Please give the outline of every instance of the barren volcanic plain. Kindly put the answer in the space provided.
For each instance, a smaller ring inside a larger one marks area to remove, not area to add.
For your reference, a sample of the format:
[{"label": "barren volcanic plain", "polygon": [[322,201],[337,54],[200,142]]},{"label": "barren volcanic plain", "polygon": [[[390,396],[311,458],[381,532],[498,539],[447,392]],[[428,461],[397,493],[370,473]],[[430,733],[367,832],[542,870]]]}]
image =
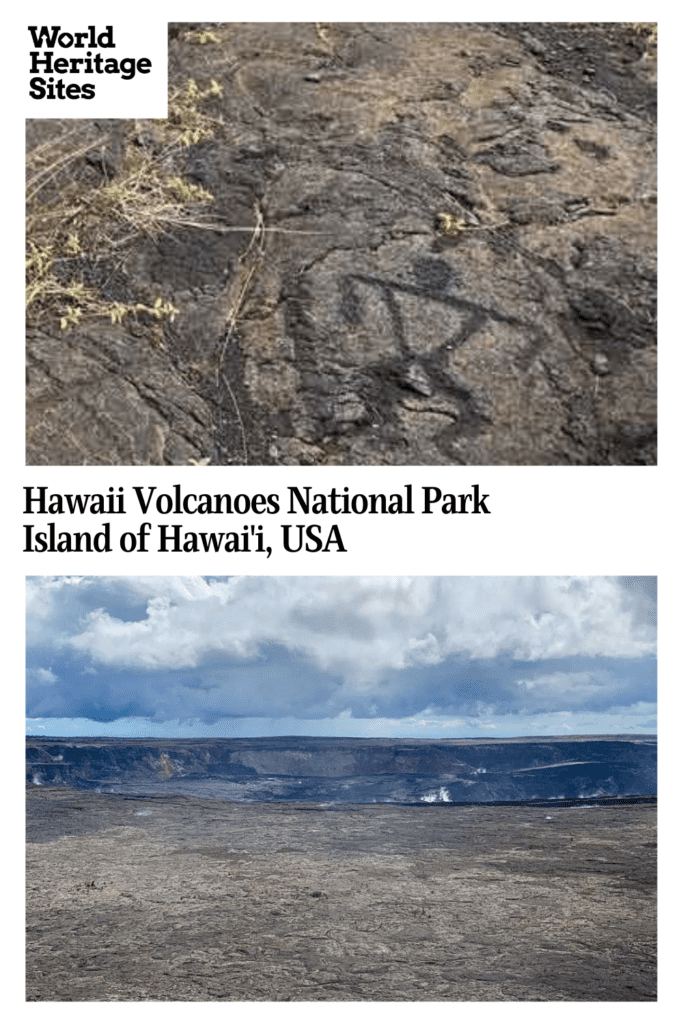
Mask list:
[{"label": "barren volcanic plain", "polygon": [[28,859],[27,878],[27,997],[29,1001],[381,1001],[650,1001],[656,999],[656,807],[644,804],[605,806],[455,806],[436,802],[419,806],[235,802],[174,795],[134,796],[31,785],[27,792]]}]

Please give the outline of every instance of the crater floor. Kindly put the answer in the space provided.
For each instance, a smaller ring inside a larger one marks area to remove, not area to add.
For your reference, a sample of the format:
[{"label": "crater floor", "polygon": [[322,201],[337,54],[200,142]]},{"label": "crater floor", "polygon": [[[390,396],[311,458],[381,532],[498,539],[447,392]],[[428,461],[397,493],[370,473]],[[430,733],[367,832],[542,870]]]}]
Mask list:
[{"label": "crater floor", "polygon": [[312,804],[243,804],[183,797],[136,798],[35,787],[28,790],[27,947],[27,998],[31,1001],[280,1001],[651,1001],[656,999],[656,808],[642,805],[570,808],[331,806]]}]

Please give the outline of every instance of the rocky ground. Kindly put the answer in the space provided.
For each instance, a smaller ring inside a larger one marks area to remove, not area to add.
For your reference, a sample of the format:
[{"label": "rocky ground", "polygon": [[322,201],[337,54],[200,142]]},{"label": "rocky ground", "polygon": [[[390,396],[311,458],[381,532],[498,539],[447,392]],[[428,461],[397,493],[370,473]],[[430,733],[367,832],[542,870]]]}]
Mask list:
[{"label": "rocky ground", "polygon": [[412,1001],[640,1001],[656,999],[656,808],[645,806],[569,808],[330,806],[311,804],[235,804],[183,797],[135,798],[33,787],[27,793],[28,860],[27,879],[27,998],[31,1001],[223,1000]]},{"label": "rocky ground", "polygon": [[158,148],[170,171],[213,194],[208,227],[175,226],[152,238],[144,234],[79,268],[112,300],[145,304],[160,296],[179,311],[166,323],[84,321],[67,333],[45,320],[28,326],[28,464],[250,464],[254,465],[651,464],[656,460],[656,47],[648,33],[626,24],[420,24],[233,24],[220,26],[174,25],[169,32],[170,89],[182,90],[190,79],[217,93],[201,103],[213,133],[167,157],[153,124],[105,122],[28,122],[28,152],[77,127],[67,179],[115,180],[133,147]]}]

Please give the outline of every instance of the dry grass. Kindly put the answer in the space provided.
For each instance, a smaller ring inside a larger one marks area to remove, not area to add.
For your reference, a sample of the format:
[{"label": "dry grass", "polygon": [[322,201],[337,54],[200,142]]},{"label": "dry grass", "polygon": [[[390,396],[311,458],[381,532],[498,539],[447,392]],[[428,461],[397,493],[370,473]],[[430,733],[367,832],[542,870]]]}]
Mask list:
[{"label": "dry grass", "polygon": [[[156,322],[173,318],[178,311],[160,295],[145,302],[108,301],[98,288],[96,267],[119,265],[129,248],[143,236],[153,237],[177,227],[207,225],[206,213],[214,197],[207,191],[171,170],[181,149],[211,137],[219,124],[201,109],[206,100],[222,92],[215,80],[202,90],[192,79],[170,96],[168,118],[144,125],[130,123],[122,140],[123,155],[114,177],[109,178],[104,164],[104,175],[96,181],[92,174],[83,174],[83,156],[98,149],[91,140],[83,142],[79,122],[28,152],[26,198],[26,311],[29,322],[58,321],[64,331],[88,318],[106,317],[117,323],[127,316],[144,317]],[[100,138],[99,149],[105,149],[110,139]]]}]

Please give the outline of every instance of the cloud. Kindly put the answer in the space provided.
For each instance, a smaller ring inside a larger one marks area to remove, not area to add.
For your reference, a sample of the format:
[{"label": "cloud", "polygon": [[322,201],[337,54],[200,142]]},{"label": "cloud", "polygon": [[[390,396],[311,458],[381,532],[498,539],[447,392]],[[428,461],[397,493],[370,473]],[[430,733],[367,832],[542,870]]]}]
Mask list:
[{"label": "cloud", "polygon": [[51,685],[58,682],[58,678],[50,668],[35,667],[30,670],[31,678],[41,685]]},{"label": "cloud", "polygon": [[472,714],[491,719],[497,714],[615,707],[653,698],[656,594],[649,582],[629,577],[419,577],[415,578],[317,577],[84,577],[36,578],[27,582],[28,708],[32,717],[89,717],[104,721],[134,715],[157,721],[198,719],[207,722],[233,716],[327,718],[348,710],[355,717],[407,717],[433,707],[442,715]]}]

